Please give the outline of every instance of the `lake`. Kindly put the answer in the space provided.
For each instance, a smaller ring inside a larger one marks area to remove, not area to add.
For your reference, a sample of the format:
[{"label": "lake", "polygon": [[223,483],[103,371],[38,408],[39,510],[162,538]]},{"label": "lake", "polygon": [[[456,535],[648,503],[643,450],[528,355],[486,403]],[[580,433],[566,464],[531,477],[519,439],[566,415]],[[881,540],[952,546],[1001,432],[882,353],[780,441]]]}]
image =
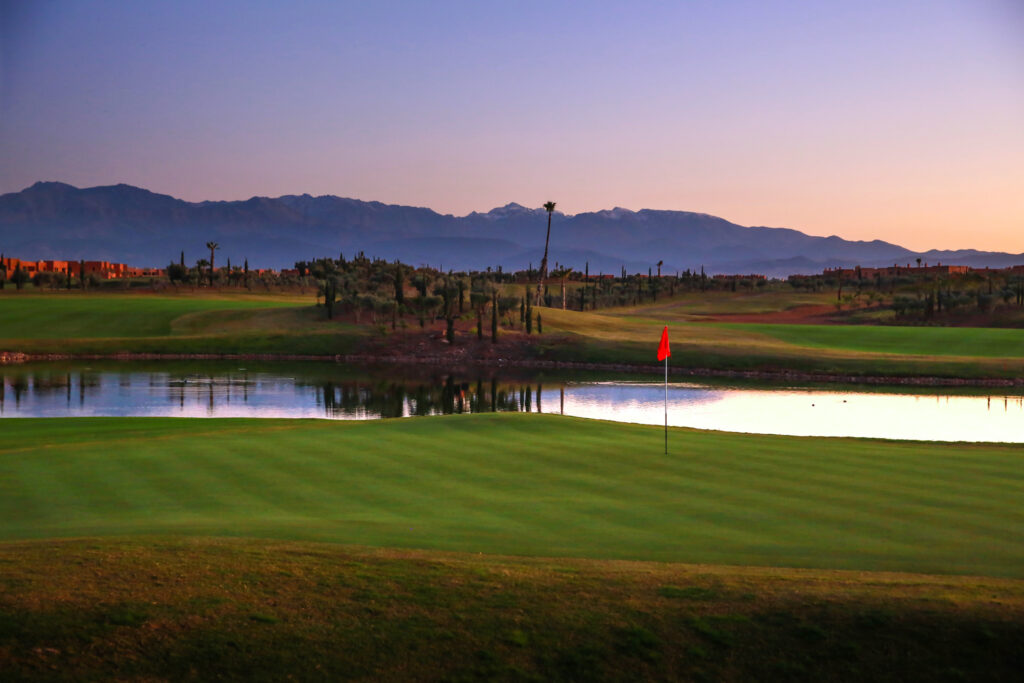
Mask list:
[{"label": "lake", "polygon": [[[0,417],[142,416],[367,419],[491,411],[540,412],[645,424],[663,424],[665,388],[658,379],[574,373],[537,373],[503,369],[456,373],[416,366],[361,368],[319,363],[148,363],[43,364],[0,368]],[[751,385],[671,381],[668,387],[668,419],[671,426],[755,433],[818,436],[847,436],[954,441],[1024,442],[1024,397],[1000,390],[989,393],[899,388],[877,389]]]}]

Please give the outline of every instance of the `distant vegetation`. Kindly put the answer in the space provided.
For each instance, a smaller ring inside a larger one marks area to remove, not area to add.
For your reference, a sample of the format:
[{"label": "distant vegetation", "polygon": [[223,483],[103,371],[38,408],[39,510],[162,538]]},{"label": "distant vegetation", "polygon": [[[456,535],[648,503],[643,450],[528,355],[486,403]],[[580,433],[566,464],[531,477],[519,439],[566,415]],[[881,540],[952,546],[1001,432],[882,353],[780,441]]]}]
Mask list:
[{"label": "distant vegetation", "polygon": [[1014,328],[986,333],[984,327],[1024,328],[1024,279],[1014,271],[971,271],[949,275],[910,267],[896,277],[857,277],[857,271],[837,271],[780,281],[754,275],[714,276],[692,271],[595,274],[585,264],[581,272],[556,262],[535,306],[539,268],[507,273],[501,268],[458,272],[345,255],[299,262],[285,271],[263,271],[229,263],[215,268],[204,258],[191,267],[172,263],[165,278],[122,278],[88,283],[83,292],[37,275],[36,284],[0,293],[4,314],[0,350],[44,353],[108,353],[301,354],[328,357],[349,353],[410,357],[452,355],[452,361],[514,359],[648,365],[663,324],[673,327],[673,367],[760,372],[796,371],[832,375],[934,376],[960,378],[1019,377],[1024,370],[1024,335]]}]

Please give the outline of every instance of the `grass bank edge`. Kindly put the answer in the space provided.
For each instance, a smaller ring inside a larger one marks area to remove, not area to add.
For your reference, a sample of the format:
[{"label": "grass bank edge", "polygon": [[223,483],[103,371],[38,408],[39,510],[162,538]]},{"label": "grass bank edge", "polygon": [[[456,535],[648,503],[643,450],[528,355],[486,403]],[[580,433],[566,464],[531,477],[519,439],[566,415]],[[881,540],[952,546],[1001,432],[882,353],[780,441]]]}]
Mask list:
[{"label": "grass bank edge", "polygon": [[[128,354],[196,355],[209,358],[250,354],[283,359],[293,356],[317,356],[327,360],[336,356],[377,354],[385,347],[379,359],[387,361],[386,336],[363,328],[311,333],[246,333],[242,334],[99,339],[43,339],[22,340],[0,339],[0,352],[28,355],[36,359],[47,356],[116,357]],[[880,378],[927,378],[981,380],[1016,380],[1024,378],[1024,359],[901,356],[883,358],[823,357],[813,349],[805,356],[753,351],[746,353],[716,351],[713,347],[690,347],[684,343],[674,343],[669,368],[674,371],[756,373],[767,375],[805,374],[818,376]],[[663,367],[653,359],[656,346],[635,342],[609,342],[555,333],[533,337],[524,359],[508,358],[495,363],[525,361],[607,366],[608,370],[645,368],[653,372]],[[425,362],[444,364],[444,348],[421,360]],[[477,362],[474,358],[453,357],[450,362],[455,365]],[[403,362],[420,360],[414,357],[402,357]]]},{"label": "grass bank edge", "polygon": [[38,678],[43,671],[64,678],[226,677],[230,679],[335,678],[490,680],[626,680],[745,680],[766,678],[820,680],[1013,680],[1020,667],[1019,639],[1024,623],[1024,580],[565,559],[545,559],[369,548],[331,544],[238,539],[142,538],[0,543],[0,661],[14,678]]}]

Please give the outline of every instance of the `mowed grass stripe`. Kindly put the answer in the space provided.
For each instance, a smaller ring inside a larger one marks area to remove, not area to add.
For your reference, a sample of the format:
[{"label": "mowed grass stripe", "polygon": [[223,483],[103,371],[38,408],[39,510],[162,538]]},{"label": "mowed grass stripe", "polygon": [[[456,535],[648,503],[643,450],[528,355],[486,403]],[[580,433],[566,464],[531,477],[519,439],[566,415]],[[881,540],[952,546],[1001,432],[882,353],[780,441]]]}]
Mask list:
[{"label": "mowed grass stripe", "polygon": [[[812,471],[805,476],[804,459],[799,453],[780,457],[776,451],[765,458],[766,451],[758,451],[740,459],[694,460],[693,474],[708,482],[701,490],[701,499],[707,501],[704,509],[691,511],[697,514],[707,511],[719,516],[723,504],[729,503],[737,515],[744,510],[768,507],[786,513],[781,519],[786,525],[807,524],[817,527],[823,520],[837,524],[856,517],[865,531],[879,534],[887,531],[892,518],[930,519],[937,528],[953,517],[967,530],[1010,542],[1019,537],[1022,515],[1012,502],[1020,500],[1020,493],[1004,479],[984,478],[972,489],[964,483],[970,479],[968,471],[954,477],[955,487],[941,487],[941,480],[958,473],[944,469],[941,465],[913,468],[897,479],[879,475],[877,462],[854,464],[852,455],[836,463],[840,472],[832,472],[828,466],[833,461],[817,460]],[[868,450],[872,441],[829,440],[838,447],[852,442]],[[989,524],[995,511],[1001,519],[1012,523],[1010,527]],[[826,507],[811,504],[822,492],[828,492]],[[899,461],[892,459],[886,469],[895,472]],[[736,482],[752,482],[752,488],[739,488]],[[961,466],[965,464],[964,458],[947,460]],[[820,439],[807,439],[808,444],[822,443]]]},{"label": "mowed grass stripe", "polygon": [[[387,474],[386,472],[385,474]],[[845,512],[844,514],[846,514]]]},{"label": "mowed grass stripe", "polygon": [[800,346],[851,350],[867,352],[924,355],[1007,358],[1021,358],[1024,354],[1024,330],[1014,329],[955,327],[852,326],[830,325],[737,323],[701,323],[701,325],[714,325],[729,330],[738,330],[765,335],[777,340]]},{"label": "mowed grass stripe", "polygon": [[[776,458],[764,463],[755,455],[745,462],[750,465],[729,473],[758,482],[757,489],[742,492],[749,502],[760,504],[772,499],[793,501],[799,507],[818,490],[831,490],[830,498],[833,503],[857,510],[870,510],[875,501],[893,501],[904,507],[915,507],[939,511],[959,507],[963,509],[957,514],[969,514],[974,510],[985,507],[985,500],[1002,489],[1006,479],[984,477],[975,485],[971,483],[974,473],[943,467],[941,462],[926,468],[906,468],[896,480],[890,474],[900,470],[873,463],[858,465],[847,460],[836,460],[834,469],[821,466],[806,468],[798,458]],[[944,478],[959,474],[956,488],[936,490],[935,474],[938,470]],[[735,487],[724,477],[719,493],[726,495]],[[716,464],[708,461],[701,474],[711,476]],[[1007,501],[1001,499],[996,507],[1002,508]],[[1020,518],[1020,513],[1009,510],[1010,514]],[[1012,489],[1003,492],[1013,495]]]},{"label": "mowed grass stripe", "polygon": [[[678,429],[670,435],[672,454],[664,456],[660,429],[546,415],[490,414],[366,422],[83,418],[68,420],[4,420],[7,450],[0,452],[0,539],[139,533],[172,533],[312,539],[380,546],[420,547],[490,553],[879,570],[883,569],[1024,576],[1024,449],[1015,446],[920,443],[746,435]],[[75,428],[84,443],[74,444]]]},{"label": "mowed grass stripe", "polygon": [[[420,438],[413,435],[396,436],[390,442],[396,446],[387,457],[395,472],[402,472],[420,485],[426,494],[421,503],[428,509],[436,504],[436,497],[442,496],[448,505],[448,517],[458,519],[475,533],[510,535],[537,535],[539,530],[550,527],[549,513],[530,489],[534,488],[536,472],[530,472],[530,464],[536,461],[536,446],[528,446],[522,450],[513,448],[507,434],[459,430],[458,438],[450,459],[437,458],[435,454],[411,458],[405,453],[415,453]],[[575,488],[559,466],[548,466],[542,469],[551,474],[547,483],[572,496]],[[568,525],[568,514],[561,522]]]},{"label": "mowed grass stripe", "polygon": [[6,339],[54,339],[164,336],[172,333],[172,322],[178,317],[201,312],[307,306],[306,301],[293,297],[254,296],[240,295],[172,296],[149,294],[119,294],[85,295],[77,292],[69,294],[58,293],[6,296],[0,298],[0,313],[4,321],[0,335]]}]

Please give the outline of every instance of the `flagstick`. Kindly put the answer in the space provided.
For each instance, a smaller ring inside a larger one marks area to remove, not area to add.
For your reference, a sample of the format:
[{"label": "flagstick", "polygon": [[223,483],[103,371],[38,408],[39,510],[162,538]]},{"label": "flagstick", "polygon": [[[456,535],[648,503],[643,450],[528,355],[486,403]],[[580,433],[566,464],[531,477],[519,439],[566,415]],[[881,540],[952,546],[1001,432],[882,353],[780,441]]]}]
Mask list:
[{"label": "flagstick", "polygon": [[668,361],[668,357],[666,355],[665,362],[665,455],[668,455],[668,421],[667,398]]}]

